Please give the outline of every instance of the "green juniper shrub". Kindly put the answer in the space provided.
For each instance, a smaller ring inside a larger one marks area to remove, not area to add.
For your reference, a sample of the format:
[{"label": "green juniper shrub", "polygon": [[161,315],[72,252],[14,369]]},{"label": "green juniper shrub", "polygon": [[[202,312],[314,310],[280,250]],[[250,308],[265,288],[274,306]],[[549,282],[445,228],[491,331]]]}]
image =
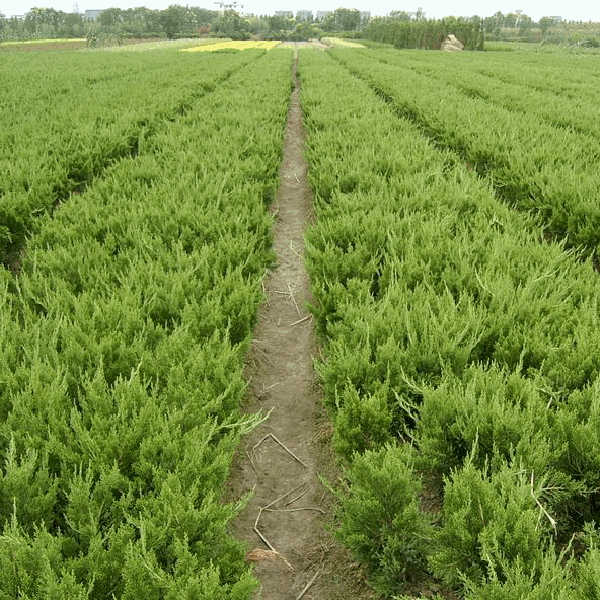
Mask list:
[{"label": "green juniper shrub", "polygon": [[502,582],[509,578],[505,567],[519,568],[537,578],[542,568],[547,533],[553,530],[549,517],[538,504],[543,498],[541,489],[544,482],[539,480],[532,481],[530,476],[521,466],[511,465],[498,458],[493,462],[505,463],[494,468],[479,469],[468,456],[464,466],[446,478],[441,528],[435,534],[435,549],[428,559],[433,573],[450,586],[460,586],[466,581],[482,584],[497,579]]},{"label": "green juniper shrub", "polygon": [[553,432],[555,443],[560,443],[560,453],[556,462],[558,469],[571,475],[574,479],[582,484],[584,493],[570,506],[572,518],[581,524],[588,520],[597,519],[600,506],[600,497],[598,491],[600,487],[600,381],[596,381],[594,384],[582,390],[571,393],[567,401],[560,404],[556,414],[556,425]]},{"label": "green juniper shrub", "polygon": [[419,413],[416,437],[423,456],[423,461],[430,469],[446,475],[461,465],[475,446],[476,450],[471,459],[478,468],[482,468],[494,455],[499,454],[507,460],[514,456],[522,461],[524,467],[533,472],[545,471],[557,453],[551,448],[550,437],[551,420],[546,407],[548,401],[539,391],[540,381],[526,379],[518,373],[506,373],[495,367],[487,369],[477,365],[467,369],[461,378],[449,375],[439,387],[426,389]]},{"label": "green juniper shrub", "polygon": [[420,512],[418,495],[422,484],[413,473],[413,450],[408,446],[394,446],[388,445],[376,451],[367,451],[362,455],[356,455],[351,467],[346,472],[349,488],[349,494],[339,492],[341,528],[337,536],[348,546],[358,559],[367,565],[372,585],[379,593],[387,595],[399,591],[403,583],[416,575],[425,567],[427,553],[432,532],[427,518]]},{"label": "green juniper shrub", "polygon": [[[542,554],[540,563],[536,569],[528,569],[518,562],[503,559],[499,559],[501,577],[496,571],[496,566],[488,570],[486,583],[465,580],[465,600],[579,600],[579,596],[574,592],[572,582],[569,581],[567,569],[572,566],[571,561],[567,560],[565,565],[561,564],[562,556],[557,557],[553,547]],[[592,600],[595,596],[581,596],[581,600]]]},{"label": "green juniper shrub", "polygon": [[575,596],[576,600],[600,600],[600,550],[599,546],[600,538],[600,532],[597,530],[594,522],[589,522],[584,528],[583,541],[587,549],[575,571],[576,587],[577,592]]},{"label": "green juniper shrub", "polygon": [[355,453],[363,453],[368,450],[377,450],[391,441],[390,427],[393,419],[387,403],[387,391],[384,385],[379,391],[372,394],[361,395],[354,387],[348,385],[337,397],[338,410],[335,416],[334,442],[337,452],[349,461]]}]

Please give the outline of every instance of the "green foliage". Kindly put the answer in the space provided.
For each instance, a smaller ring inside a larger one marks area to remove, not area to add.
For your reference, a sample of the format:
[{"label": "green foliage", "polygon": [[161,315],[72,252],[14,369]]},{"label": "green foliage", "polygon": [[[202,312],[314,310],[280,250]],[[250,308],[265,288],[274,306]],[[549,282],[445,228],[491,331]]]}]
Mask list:
[{"label": "green foliage", "polygon": [[[73,68],[73,55],[57,53],[49,66],[45,53],[10,54],[1,69],[7,95],[0,114],[7,125],[0,154],[0,260],[5,261],[8,253],[19,251],[29,234],[37,231],[40,216],[81,191],[112,164],[126,157],[136,156],[148,146],[150,138],[169,120],[181,115],[198,98],[257,56],[251,53],[217,61],[209,57],[197,58],[184,53],[163,52],[150,54],[117,54],[95,53],[86,55],[83,68]],[[52,122],[52,127],[40,127],[40,121]],[[129,94],[123,94],[124,84],[131,88]]]},{"label": "green foliage", "polygon": [[388,407],[386,390],[382,389],[380,393],[361,397],[355,389],[349,387],[342,391],[336,399],[338,409],[335,418],[335,426],[334,441],[337,452],[347,459],[351,459],[355,452],[363,453],[367,450],[376,450],[391,441],[390,431],[392,416]]},{"label": "green foliage", "polygon": [[[37,217],[38,234],[31,237],[17,277],[3,272],[0,282],[0,545],[0,591],[29,598],[150,598],[247,599],[256,583],[243,559],[244,549],[226,533],[227,524],[242,506],[220,501],[235,446],[261,416],[242,416],[238,407],[246,386],[241,367],[261,298],[261,279],[273,260],[267,197],[276,183],[289,98],[291,53],[250,53],[241,58],[195,57],[200,94],[174,100],[182,109],[176,117],[166,107],[150,138],[139,144],[140,154],[114,162],[82,193],[71,197],[51,216]],[[161,76],[149,70],[148,81]]]},{"label": "green foliage", "polygon": [[588,546],[587,550],[581,561],[577,567],[576,575],[577,585],[577,592],[575,596],[576,600],[598,600],[600,597],[600,551],[597,545],[597,531],[593,531],[591,536],[588,531],[586,542]]},{"label": "green foliage", "polygon": [[405,18],[406,13],[400,13],[398,16],[394,15],[372,19],[367,26],[363,35],[368,39],[379,43],[390,44],[399,49],[418,49],[439,50],[447,36],[451,34],[455,35],[467,50],[483,50],[484,42],[483,34],[478,24],[468,19],[449,17],[440,20],[426,19],[409,20]]},{"label": "green foliage", "polygon": [[505,375],[496,369],[486,370],[475,366],[465,372],[461,381],[454,377],[448,377],[437,389],[429,389],[425,392],[423,403],[419,411],[417,440],[427,468],[447,475],[453,470],[461,466],[469,455],[471,463],[482,469],[493,457],[500,456],[507,460],[512,458],[528,472],[542,472],[557,459],[558,450],[551,444],[552,414],[547,408],[548,400],[540,395],[538,382],[526,380],[516,372]]},{"label": "green foliage", "polygon": [[535,497],[540,495],[540,482],[532,484],[524,470],[506,465],[490,475],[467,460],[463,468],[454,472],[446,481],[441,527],[435,537],[436,548],[430,557],[430,564],[434,573],[452,587],[467,581],[479,585],[487,580],[505,582],[508,577],[507,569],[530,574],[537,580],[544,561],[543,532],[550,530],[550,525],[536,505]]},{"label": "green foliage", "polygon": [[[388,577],[384,547],[397,557],[411,545],[406,539],[381,545],[378,529],[384,518],[359,525],[368,512],[385,513],[373,499],[381,488],[382,457],[395,438],[413,447],[412,458],[393,468],[405,478],[423,474],[429,484],[414,522],[434,522],[422,546],[430,576],[440,577],[449,588],[461,587],[465,598],[576,598],[576,562],[567,543],[598,518],[598,358],[599,279],[590,262],[552,241],[531,215],[519,213],[496,196],[490,183],[478,176],[491,166],[490,155],[509,157],[512,166],[522,165],[521,178],[539,182],[540,162],[547,149],[515,150],[512,124],[522,122],[516,109],[506,121],[506,136],[491,141],[485,132],[465,138],[487,118],[485,112],[471,111],[468,125],[447,127],[446,102],[462,114],[454,96],[495,112],[506,97],[517,98],[516,88],[499,83],[486,92],[482,79],[469,73],[494,67],[481,64],[474,54],[431,59],[423,53],[382,50],[303,52],[300,66],[310,182],[314,190],[318,221],[307,231],[307,262],[315,297],[313,309],[325,348],[318,368],[334,418],[337,449],[348,462],[349,500],[340,513],[342,537],[368,566],[378,591],[393,598],[406,591],[400,578]],[[454,59],[464,94],[436,80],[450,81],[449,61]],[[576,223],[576,202],[563,199],[561,217],[565,223]],[[594,152],[583,136],[576,164],[585,167]],[[568,78],[565,89],[586,91],[581,72]],[[465,164],[464,143],[487,148]],[[422,134],[443,130],[434,147]],[[544,126],[532,110],[526,115],[531,127]],[[556,80],[540,88],[551,99]],[[586,582],[594,579],[594,557],[590,559]],[[560,114],[550,101],[540,112]],[[532,79],[541,86],[543,77],[532,68]],[[595,231],[592,218],[577,225]],[[501,82],[516,77],[502,68]],[[432,86],[424,97],[420,80]],[[565,183],[566,169],[554,182]]]},{"label": "green foliage", "polygon": [[564,566],[556,557],[554,551],[544,552],[538,569],[529,571],[521,565],[501,559],[503,577],[501,578],[494,574],[490,577],[490,581],[482,585],[469,581],[465,582],[465,599],[470,600],[543,600],[547,599],[556,600],[576,600],[578,597],[567,575],[567,570],[570,566],[568,560]]},{"label": "green foliage", "polygon": [[422,484],[412,473],[413,456],[409,448],[388,446],[376,451],[368,451],[361,456],[357,456],[347,474],[349,485],[349,495],[339,493],[342,523],[338,536],[369,569],[372,585],[381,593],[387,594],[392,590],[399,590],[403,580],[417,575],[424,565],[431,532],[429,522],[419,511],[418,494]]},{"label": "green foliage", "polygon": [[[520,79],[519,84],[511,87],[486,81],[483,85],[472,72],[479,69],[477,57],[464,61],[462,81],[454,72],[454,62],[449,70],[450,57],[441,58],[439,67],[422,58],[413,59],[397,52],[370,50],[353,54],[335,49],[332,53],[367,82],[389,102],[397,113],[414,121],[438,146],[454,150],[479,174],[488,178],[503,199],[524,211],[534,211],[549,236],[564,239],[566,245],[593,257],[600,243],[600,211],[597,205],[598,174],[592,166],[599,154],[594,140],[599,128],[592,114],[595,109],[593,91],[582,80],[588,77],[586,68],[577,71],[575,89],[582,88],[587,98],[581,102],[552,101],[560,88],[546,79],[540,94],[537,85],[520,73],[510,75],[511,82]],[[497,74],[488,65],[487,72],[496,80]],[[577,69],[572,62],[562,65],[567,69]],[[440,77],[450,84],[440,86]],[[495,87],[502,88],[498,95],[493,91]],[[507,61],[506,57],[498,57],[498,62]]]}]

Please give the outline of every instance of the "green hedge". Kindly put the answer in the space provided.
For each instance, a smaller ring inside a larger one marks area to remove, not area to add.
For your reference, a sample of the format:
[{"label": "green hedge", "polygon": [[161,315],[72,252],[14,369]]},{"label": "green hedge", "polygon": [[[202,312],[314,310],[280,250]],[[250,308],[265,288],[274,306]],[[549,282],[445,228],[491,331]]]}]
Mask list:
[{"label": "green hedge", "polygon": [[429,19],[400,21],[387,17],[371,19],[361,35],[375,42],[390,44],[399,49],[418,49],[439,50],[448,35],[454,34],[467,50],[483,50],[484,44],[484,37],[483,32],[478,25],[460,18],[450,17],[439,20]]}]

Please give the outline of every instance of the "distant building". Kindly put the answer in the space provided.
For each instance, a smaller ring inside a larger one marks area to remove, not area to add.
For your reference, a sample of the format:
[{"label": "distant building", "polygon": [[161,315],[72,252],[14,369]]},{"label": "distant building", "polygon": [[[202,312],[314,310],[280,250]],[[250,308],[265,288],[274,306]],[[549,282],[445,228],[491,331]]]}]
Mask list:
[{"label": "distant building", "polygon": [[20,20],[24,20],[26,19],[26,15],[12,15],[11,18],[13,19]]},{"label": "distant building", "polygon": [[365,23],[369,21],[371,17],[371,12],[369,11],[361,11],[360,14],[361,22]]},{"label": "distant building", "polygon": [[293,11],[275,11],[275,16],[283,17],[288,18],[294,18],[294,16]]},{"label": "distant building", "polygon": [[316,16],[317,19],[320,20],[327,18],[331,13],[332,15],[332,11],[317,11]]},{"label": "distant building", "polygon": [[553,20],[554,23],[561,23],[563,19],[562,18],[561,16],[550,16],[549,18]]},{"label": "distant building", "polygon": [[88,20],[94,20],[104,11],[102,10],[86,10],[85,13],[85,19]]},{"label": "distant building", "polygon": [[296,16],[297,20],[302,20],[304,21],[309,19],[312,15],[312,11],[310,10],[301,10],[297,11]]}]

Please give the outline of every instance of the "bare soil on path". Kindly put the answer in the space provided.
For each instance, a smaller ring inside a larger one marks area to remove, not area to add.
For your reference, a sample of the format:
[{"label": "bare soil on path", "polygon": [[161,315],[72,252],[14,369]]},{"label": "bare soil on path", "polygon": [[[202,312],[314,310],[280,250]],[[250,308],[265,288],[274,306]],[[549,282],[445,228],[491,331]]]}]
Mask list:
[{"label": "bare soil on path", "polygon": [[334,500],[318,476],[334,482],[339,475],[331,443],[331,429],[322,406],[321,393],[313,368],[313,360],[317,350],[313,329],[313,320],[305,306],[310,300],[310,284],[303,261],[303,231],[312,218],[312,197],[307,181],[307,166],[302,155],[304,134],[300,101],[300,86],[296,76],[297,57],[292,74],[295,83],[285,138],[284,156],[280,174],[281,182],[273,209],[276,215],[274,248],[277,256],[277,268],[270,273],[265,283],[266,300],[261,309],[246,367],[249,387],[245,410],[270,412],[269,418],[249,435],[240,449],[231,470],[227,494],[229,500],[237,499],[254,489],[253,497],[231,526],[232,535],[248,543],[247,561],[255,563],[260,588],[254,597],[261,600],[364,600],[375,597],[366,586],[362,572],[328,530]]}]

